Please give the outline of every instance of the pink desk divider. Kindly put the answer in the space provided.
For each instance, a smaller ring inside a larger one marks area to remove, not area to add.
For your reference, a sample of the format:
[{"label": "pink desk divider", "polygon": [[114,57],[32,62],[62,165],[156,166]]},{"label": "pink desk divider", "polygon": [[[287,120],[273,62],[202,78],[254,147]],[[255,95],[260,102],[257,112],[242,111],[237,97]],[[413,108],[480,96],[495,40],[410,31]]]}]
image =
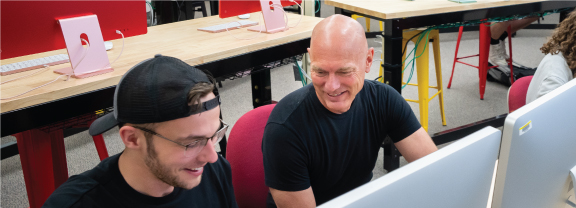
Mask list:
[{"label": "pink desk divider", "polygon": [[[71,65],[71,67],[56,70],[53,72],[60,74],[72,74],[72,77],[77,78],[84,78],[106,73],[114,71],[113,70],[110,65],[108,57],[106,52],[103,38],[98,20],[96,15],[87,15],[89,16],[84,16],[62,19],[58,20],[62,30],[66,45]],[[88,38],[90,45],[87,51],[82,44],[80,36],[84,33]],[[75,69],[71,68],[75,66]]]},{"label": "pink desk divider", "polygon": [[[282,7],[280,0],[260,0],[264,22],[264,25],[259,25],[247,28],[249,31],[253,31],[257,32],[261,31],[267,33],[274,33],[283,31],[288,29],[286,27],[285,16],[280,7]],[[279,5],[279,7],[273,7],[270,6],[269,2],[272,2],[274,4]],[[262,30],[261,27],[265,27]]]}]

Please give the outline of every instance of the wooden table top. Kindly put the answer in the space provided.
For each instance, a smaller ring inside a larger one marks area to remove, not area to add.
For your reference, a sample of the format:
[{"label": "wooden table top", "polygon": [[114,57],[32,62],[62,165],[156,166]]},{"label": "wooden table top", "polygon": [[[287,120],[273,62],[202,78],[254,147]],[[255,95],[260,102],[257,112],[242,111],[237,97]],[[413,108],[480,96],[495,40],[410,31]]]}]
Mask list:
[{"label": "wooden table top", "polygon": [[[217,16],[203,18],[150,27],[147,34],[126,38],[122,56],[112,65],[114,72],[83,79],[71,79],[66,82],[64,77],[51,84],[13,99],[0,101],[0,109],[2,113],[59,99],[116,85],[124,74],[134,65],[157,54],[175,57],[180,59],[191,65],[196,65],[214,61],[311,37],[313,27],[322,19],[314,17],[304,16],[298,26],[287,31],[273,34],[259,34],[242,29],[231,30],[231,33],[237,37],[244,38],[259,37],[249,40],[238,40],[226,32],[216,33],[201,32],[196,29],[199,28],[226,23],[239,20],[235,17],[221,19]],[[55,74],[52,70],[70,67],[70,63],[53,66],[44,72],[12,82],[0,85],[1,98],[11,97],[22,93],[56,79],[59,75]],[[66,49],[53,51],[2,60],[2,65],[58,54],[67,54]],[[122,49],[122,39],[113,40],[114,48],[107,52],[110,61],[114,61]],[[4,81],[36,72],[40,69],[0,77],[0,81]],[[295,25],[301,15],[289,14],[289,25]],[[262,22],[260,13],[251,14],[250,20]]]},{"label": "wooden table top", "polygon": [[507,1],[503,0],[475,0],[478,2],[472,3],[458,3],[445,0],[416,0],[412,1],[404,0],[325,0],[326,4],[339,8],[383,19],[389,19],[402,18],[435,14],[488,8],[495,7],[521,4],[546,1],[547,0],[511,0]]}]

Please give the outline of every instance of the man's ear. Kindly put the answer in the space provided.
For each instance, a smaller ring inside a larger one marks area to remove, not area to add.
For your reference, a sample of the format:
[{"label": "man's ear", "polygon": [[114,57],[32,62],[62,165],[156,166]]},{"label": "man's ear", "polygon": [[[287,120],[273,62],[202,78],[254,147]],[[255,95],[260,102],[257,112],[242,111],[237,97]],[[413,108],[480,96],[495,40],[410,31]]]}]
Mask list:
[{"label": "man's ear", "polygon": [[144,136],[142,132],[138,131],[138,129],[128,125],[126,125],[119,129],[119,134],[122,140],[122,141],[128,149],[139,149],[143,147],[145,142],[144,139],[138,139],[140,138],[144,138]]},{"label": "man's ear", "polygon": [[365,72],[368,73],[370,72],[372,63],[373,63],[374,57],[374,48],[371,47],[368,49],[366,63],[366,67]]}]

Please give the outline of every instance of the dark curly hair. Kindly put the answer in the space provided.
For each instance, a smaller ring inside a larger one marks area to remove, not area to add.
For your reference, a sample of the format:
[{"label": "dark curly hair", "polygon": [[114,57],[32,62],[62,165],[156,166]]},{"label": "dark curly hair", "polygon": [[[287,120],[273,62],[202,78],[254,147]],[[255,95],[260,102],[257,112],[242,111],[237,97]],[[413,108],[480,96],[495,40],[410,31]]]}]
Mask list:
[{"label": "dark curly hair", "polygon": [[559,25],[554,31],[550,39],[539,49],[545,54],[557,54],[561,52],[573,74],[576,74],[576,11],[574,11],[569,14],[567,18],[562,21]]}]

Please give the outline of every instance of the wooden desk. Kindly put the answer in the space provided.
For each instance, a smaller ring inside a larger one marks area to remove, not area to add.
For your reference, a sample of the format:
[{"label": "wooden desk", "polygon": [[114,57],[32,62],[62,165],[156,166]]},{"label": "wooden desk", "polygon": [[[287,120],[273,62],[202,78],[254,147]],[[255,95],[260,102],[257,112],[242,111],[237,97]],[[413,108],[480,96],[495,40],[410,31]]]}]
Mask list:
[{"label": "wooden desk", "polygon": [[[304,17],[298,26],[285,32],[273,34],[258,34],[259,38],[248,40],[237,40],[226,32],[212,33],[197,31],[198,28],[230,22],[230,19],[222,19],[215,16],[195,20],[178,22],[159,26],[150,27],[147,34],[128,38],[125,39],[125,49],[119,60],[113,64],[114,72],[85,79],[73,79],[69,81],[62,80],[14,99],[0,101],[2,113],[64,98],[74,95],[116,85],[124,73],[134,65],[157,54],[176,57],[191,65],[199,65],[240,55],[291,42],[309,38],[313,27],[320,19],[311,17]],[[8,97],[19,94],[25,91],[55,79],[57,75],[51,70],[38,75],[14,82],[2,85],[2,97]],[[3,60],[2,65],[57,54],[66,54],[66,49]],[[122,39],[112,41],[115,48],[107,53],[112,62],[121,51]],[[244,29],[232,30],[233,35],[248,37],[255,36],[256,32],[249,32]],[[21,76],[30,72],[25,72],[1,77],[2,81]],[[212,69],[215,76],[224,75],[227,69]],[[292,24],[297,21],[300,15],[289,15]],[[251,19],[257,22],[260,14],[252,14]],[[66,64],[51,67],[55,69],[64,68]]]},{"label": "wooden desk", "polygon": [[326,4],[339,8],[351,11],[381,19],[387,19],[404,18],[436,14],[440,14],[470,10],[474,10],[522,4],[547,1],[545,0],[512,0],[508,1],[500,0],[475,0],[478,2],[472,3],[457,3],[446,0],[416,0],[412,1],[402,0],[356,1],[352,0],[325,0]]},{"label": "wooden desk", "polygon": [[[178,22],[164,25],[149,27],[148,33],[144,35],[126,38],[124,52],[118,61],[113,64],[114,72],[84,79],[60,80],[54,83],[14,99],[0,101],[0,108],[2,117],[2,137],[25,130],[17,126],[37,127],[51,123],[35,121],[27,116],[38,117],[37,112],[24,114],[18,111],[26,111],[31,107],[39,107],[43,105],[72,98],[76,96],[95,93],[115,86],[126,71],[136,64],[157,54],[176,57],[191,65],[208,70],[216,77],[220,77],[260,65],[306,52],[313,27],[322,19],[311,17],[304,17],[298,26],[285,32],[273,34],[259,34],[257,38],[250,40],[238,40],[226,33],[210,33],[197,31],[197,28],[230,22],[238,18],[222,19],[215,16],[200,19]],[[57,75],[50,70],[40,74],[1,86],[1,97],[8,97],[19,94],[55,79]],[[66,54],[66,49],[3,60],[2,65],[57,54]],[[112,41],[115,49],[108,51],[109,58],[112,62],[118,56],[122,45],[122,39]],[[241,29],[232,31],[233,35],[248,38],[257,34]],[[1,77],[3,81],[33,72],[25,72]],[[289,15],[291,23],[298,21],[299,15]],[[257,22],[260,14],[252,14],[251,19]],[[51,67],[53,69],[65,68],[66,64]],[[90,103],[75,103],[74,108],[85,105]],[[11,114],[19,114],[29,118],[17,118]],[[103,108],[93,108],[84,112],[94,111]],[[58,116],[55,114],[49,114],[45,116]],[[68,118],[74,115],[68,115],[62,118]]]},{"label": "wooden desk", "polygon": [[[326,0],[325,3],[336,7],[336,13],[347,15],[357,14],[384,22],[384,46],[383,53],[384,82],[394,87],[397,91],[401,93],[402,79],[401,69],[402,59],[402,31],[406,29],[423,27],[451,23],[480,20],[485,18],[504,17],[515,15],[526,15],[531,13],[571,7],[576,7],[576,1],[530,0],[512,0],[508,1],[498,0],[479,0],[475,3],[465,3],[461,4],[444,0],[416,0],[412,1],[400,0]],[[452,141],[461,138],[486,126],[498,127],[503,125],[506,114],[499,116],[435,134],[432,138],[437,145]],[[384,166],[389,172],[399,167],[399,153],[393,145],[385,145]],[[479,61],[481,67],[487,68],[487,58]],[[487,53],[482,56],[487,57]]]},{"label": "wooden desk", "polygon": [[[273,34],[259,34],[242,29],[232,30],[231,33],[238,37],[249,38],[256,35],[259,37],[251,40],[239,40],[226,33],[210,33],[197,31],[197,28],[237,21],[236,17],[224,19],[215,16],[150,27],[147,34],[125,39],[124,51],[118,61],[112,64],[114,72],[83,79],[59,80],[49,85],[14,99],[0,101],[2,136],[26,131],[26,141],[17,140],[31,207],[39,207],[54,189],[58,187],[67,177],[67,172],[63,142],[57,141],[62,135],[62,130],[46,133],[30,130],[89,113],[112,106],[114,90],[121,77],[134,65],[157,54],[179,58],[189,64],[209,71],[216,77],[222,77],[252,68],[256,70],[265,69],[262,65],[305,53],[310,41],[312,29],[322,19],[313,17],[303,17],[298,26],[287,31]],[[64,68],[70,64],[54,66],[45,72],[13,82],[1,85],[1,98],[14,96],[55,79],[58,75],[52,72],[55,69]],[[264,86],[253,92],[253,97],[262,98],[254,104],[263,105],[270,101],[271,95],[270,83],[269,70],[261,70],[252,76],[253,84]],[[2,65],[57,54],[67,54],[66,49],[3,60]],[[111,62],[116,59],[122,48],[122,39],[112,41],[115,48],[107,53]],[[0,80],[4,81],[31,73],[31,71],[7,76],[1,76]],[[298,21],[299,15],[288,14],[289,20],[292,24]],[[259,22],[260,14],[251,14],[251,20]]]}]

